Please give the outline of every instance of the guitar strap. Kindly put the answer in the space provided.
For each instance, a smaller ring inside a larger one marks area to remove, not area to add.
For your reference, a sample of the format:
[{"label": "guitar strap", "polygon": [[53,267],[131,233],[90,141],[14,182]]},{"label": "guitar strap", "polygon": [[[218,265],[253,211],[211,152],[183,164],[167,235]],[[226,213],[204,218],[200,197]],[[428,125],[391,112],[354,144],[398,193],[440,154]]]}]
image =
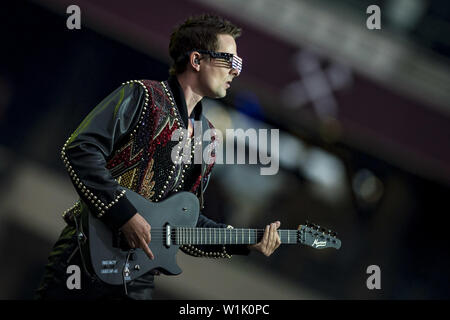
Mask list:
[{"label": "guitar strap", "polygon": [[203,203],[204,205],[203,190],[203,171],[204,165],[202,160],[201,167],[201,176],[200,189],[201,187],[200,192],[200,207],[202,210],[204,206]]},{"label": "guitar strap", "polygon": [[200,209],[203,209],[204,202],[203,193],[204,189],[203,191],[204,169],[204,164],[203,153],[207,144],[208,143],[204,143],[203,138],[203,128],[205,127],[206,119],[203,115],[202,117],[202,122],[200,135],[202,142],[201,141],[202,149],[201,163],[200,172],[200,176],[201,174],[200,181]]},{"label": "guitar strap", "polygon": [[205,161],[203,156],[205,153],[205,149],[210,145],[211,141],[211,139],[206,140],[208,141],[203,141],[203,130],[205,128],[209,129],[209,124],[207,119],[202,114],[202,119],[201,123],[202,123],[200,130],[201,130],[200,133],[199,137],[202,139],[201,143],[202,147],[201,166],[200,171],[201,171],[200,190],[200,209],[203,209],[204,205],[204,194],[203,196],[204,190],[204,174],[205,176],[207,166],[205,165]]}]

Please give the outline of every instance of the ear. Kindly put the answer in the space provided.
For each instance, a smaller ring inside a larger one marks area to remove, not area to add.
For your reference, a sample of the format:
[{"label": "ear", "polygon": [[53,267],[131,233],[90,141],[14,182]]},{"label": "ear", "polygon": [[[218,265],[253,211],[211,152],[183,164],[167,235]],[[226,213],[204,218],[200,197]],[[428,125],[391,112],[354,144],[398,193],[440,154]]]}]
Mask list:
[{"label": "ear", "polygon": [[195,51],[191,53],[189,59],[190,57],[190,63],[194,70],[195,69],[196,71],[200,71],[200,54],[197,52]]}]

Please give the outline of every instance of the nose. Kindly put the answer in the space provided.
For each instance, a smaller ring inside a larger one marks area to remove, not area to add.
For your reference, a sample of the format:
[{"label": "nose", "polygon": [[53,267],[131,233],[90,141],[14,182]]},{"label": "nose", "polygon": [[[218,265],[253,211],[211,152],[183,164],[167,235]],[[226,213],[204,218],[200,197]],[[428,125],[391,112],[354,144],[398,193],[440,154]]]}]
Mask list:
[{"label": "nose", "polygon": [[230,73],[232,75],[235,77],[239,76],[239,74],[240,74],[238,70],[234,68],[231,68]]}]

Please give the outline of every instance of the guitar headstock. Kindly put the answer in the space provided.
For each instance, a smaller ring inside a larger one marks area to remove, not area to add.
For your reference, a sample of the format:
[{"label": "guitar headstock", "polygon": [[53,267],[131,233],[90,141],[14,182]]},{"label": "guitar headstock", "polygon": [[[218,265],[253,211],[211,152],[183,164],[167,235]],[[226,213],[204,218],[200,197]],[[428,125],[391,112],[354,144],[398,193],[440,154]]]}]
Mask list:
[{"label": "guitar headstock", "polygon": [[314,224],[310,223],[307,220],[306,225],[300,225],[298,229],[298,242],[302,244],[310,246],[316,249],[332,248],[339,249],[341,246],[341,241],[336,237],[337,233]]}]

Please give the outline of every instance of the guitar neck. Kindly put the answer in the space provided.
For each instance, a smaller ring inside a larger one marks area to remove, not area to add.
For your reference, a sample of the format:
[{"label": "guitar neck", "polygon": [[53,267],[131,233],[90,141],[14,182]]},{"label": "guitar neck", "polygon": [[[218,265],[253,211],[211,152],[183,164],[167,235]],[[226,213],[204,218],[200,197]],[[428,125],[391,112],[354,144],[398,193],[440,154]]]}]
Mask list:
[{"label": "guitar neck", "polygon": [[[244,229],[236,228],[232,229],[224,228],[192,228],[176,227],[172,233],[172,241],[178,245],[192,244],[201,245],[224,245],[255,244],[261,241],[265,230],[263,229]],[[298,244],[298,230],[277,230],[282,244]]]}]

